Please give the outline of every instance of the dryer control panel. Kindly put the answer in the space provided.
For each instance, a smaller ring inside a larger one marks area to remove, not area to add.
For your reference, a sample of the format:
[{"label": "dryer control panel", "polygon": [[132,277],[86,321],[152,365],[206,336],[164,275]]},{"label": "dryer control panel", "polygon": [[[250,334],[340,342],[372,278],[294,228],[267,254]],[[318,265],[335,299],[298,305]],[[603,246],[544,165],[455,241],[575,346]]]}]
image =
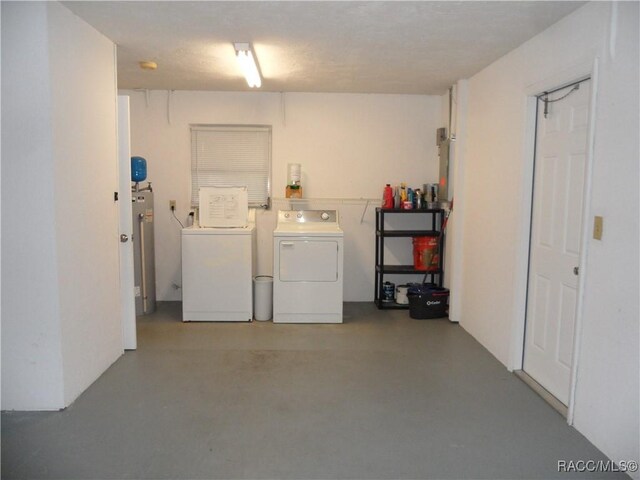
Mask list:
[{"label": "dryer control panel", "polygon": [[305,223],[338,224],[338,212],[335,210],[280,210],[278,216],[278,223]]}]

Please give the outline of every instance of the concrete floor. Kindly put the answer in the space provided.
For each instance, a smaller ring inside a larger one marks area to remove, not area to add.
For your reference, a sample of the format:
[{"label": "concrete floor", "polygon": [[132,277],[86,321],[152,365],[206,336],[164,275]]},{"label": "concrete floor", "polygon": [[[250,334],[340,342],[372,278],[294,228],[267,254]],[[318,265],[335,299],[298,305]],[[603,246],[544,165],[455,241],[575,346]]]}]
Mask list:
[{"label": "concrete floor", "polygon": [[6,412],[2,414],[2,478],[124,478],[178,479],[183,478],[392,478],[512,478],[612,478],[616,475],[557,473],[557,460],[595,460],[607,458],[501,364],[460,327],[445,320],[410,320],[407,311],[379,311],[371,304],[346,304],[344,325],[276,325],[272,323],[232,324],[182,324],[180,303],[161,303],[156,314],[138,320],[139,350],[126,353],[72,405],[62,412]]}]

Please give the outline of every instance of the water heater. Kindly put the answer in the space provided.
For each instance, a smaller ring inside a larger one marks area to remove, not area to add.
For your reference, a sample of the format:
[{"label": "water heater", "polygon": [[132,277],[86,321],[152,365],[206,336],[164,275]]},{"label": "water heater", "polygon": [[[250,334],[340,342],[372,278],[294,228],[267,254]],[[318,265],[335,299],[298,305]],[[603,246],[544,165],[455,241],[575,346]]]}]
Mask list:
[{"label": "water heater", "polygon": [[154,247],[154,217],[153,194],[152,190],[138,191],[133,190],[132,195],[133,229],[134,267],[134,280],[136,315],[143,315],[155,312],[156,306],[155,270]]}]

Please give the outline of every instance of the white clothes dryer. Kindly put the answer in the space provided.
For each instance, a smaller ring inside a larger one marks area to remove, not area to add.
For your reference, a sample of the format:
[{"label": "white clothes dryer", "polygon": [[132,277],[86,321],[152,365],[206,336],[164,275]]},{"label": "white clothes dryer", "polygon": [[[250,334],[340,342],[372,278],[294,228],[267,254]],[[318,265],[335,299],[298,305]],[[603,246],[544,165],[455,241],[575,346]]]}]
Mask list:
[{"label": "white clothes dryer", "polygon": [[273,323],[343,323],[343,243],[344,235],[339,225],[338,212],[334,210],[284,210],[278,212],[278,221],[274,234],[274,282]]}]

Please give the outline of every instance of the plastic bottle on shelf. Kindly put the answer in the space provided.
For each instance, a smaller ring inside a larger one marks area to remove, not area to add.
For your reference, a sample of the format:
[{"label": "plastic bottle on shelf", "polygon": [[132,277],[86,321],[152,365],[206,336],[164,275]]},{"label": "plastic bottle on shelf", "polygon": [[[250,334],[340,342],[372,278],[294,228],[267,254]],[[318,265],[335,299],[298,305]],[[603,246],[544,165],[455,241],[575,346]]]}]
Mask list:
[{"label": "plastic bottle on shelf", "polygon": [[382,208],[386,209],[390,209],[393,208],[394,204],[393,191],[390,185],[391,184],[386,184],[385,188],[384,188],[382,204]]},{"label": "plastic bottle on shelf", "polygon": [[400,190],[398,186],[395,187],[394,196],[394,201],[393,208],[397,209],[401,208],[401,199]]},{"label": "plastic bottle on shelf", "polygon": [[407,199],[407,195],[406,184],[403,182],[402,181],[400,188],[400,197],[401,203],[405,202]]},{"label": "plastic bottle on shelf", "polygon": [[415,195],[414,208],[418,209],[422,209],[423,207],[423,202],[422,193],[420,189],[416,189],[415,191]]}]

